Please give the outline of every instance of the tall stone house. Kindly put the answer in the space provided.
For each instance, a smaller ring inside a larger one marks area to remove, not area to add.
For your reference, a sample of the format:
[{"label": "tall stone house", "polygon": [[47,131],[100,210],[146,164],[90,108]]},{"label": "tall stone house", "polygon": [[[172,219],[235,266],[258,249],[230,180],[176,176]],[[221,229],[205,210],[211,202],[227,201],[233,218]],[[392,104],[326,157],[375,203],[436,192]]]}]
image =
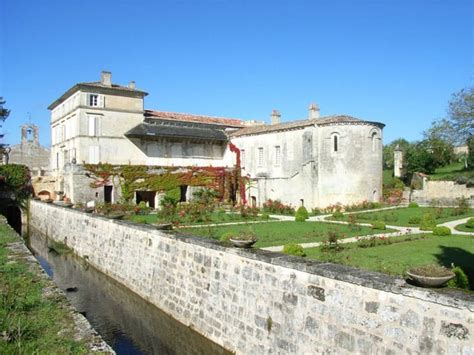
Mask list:
[{"label": "tall stone house", "polygon": [[[236,154],[230,150],[230,142],[240,150],[241,173],[249,178],[246,188],[247,200],[259,207],[268,199],[278,199],[293,206],[322,207],[337,203],[347,204],[360,202],[364,200],[379,200],[382,195],[382,123],[366,121],[343,115],[320,117],[318,107],[311,104],[307,118],[281,124],[279,112],[273,110],[269,126],[254,121],[150,110],[144,109],[144,98],[149,94],[136,88],[134,81],[125,86],[113,84],[110,72],[102,72],[100,81],[76,84],[50,105],[52,138],[51,155],[52,174],[57,178],[57,190],[76,202],[85,202],[90,200],[114,202],[120,198],[120,191],[112,185],[94,189],[90,187],[90,178],[84,170],[83,164],[109,163],[113,165],[131,165],[197,167],[234,167],[236,163]],[[156,207],[159,191],[148,191],[147,202]],[[192,189],[188,189],[186,197],[190,197]]]}]

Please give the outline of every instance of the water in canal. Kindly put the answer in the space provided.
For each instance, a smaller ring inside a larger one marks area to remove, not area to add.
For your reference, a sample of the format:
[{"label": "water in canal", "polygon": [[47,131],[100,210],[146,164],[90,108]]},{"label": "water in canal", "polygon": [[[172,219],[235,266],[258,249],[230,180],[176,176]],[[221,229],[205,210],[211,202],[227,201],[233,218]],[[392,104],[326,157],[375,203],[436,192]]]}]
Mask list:
[{"label": "water in canal", "polygon": [[[106,275],[87,265],[85,261],[70,254],[60,255],[53,251],[49,251],[47,238],[38,231],[32,230],[28,239],[29,247],[42,266],[58,287],[65,291],[67,296],[75,308],[87,318],[91,324],[109,345],[119,354],[230,354],[225,350],[167,315]],[[74,292],[66,292],[68,288]]]}]

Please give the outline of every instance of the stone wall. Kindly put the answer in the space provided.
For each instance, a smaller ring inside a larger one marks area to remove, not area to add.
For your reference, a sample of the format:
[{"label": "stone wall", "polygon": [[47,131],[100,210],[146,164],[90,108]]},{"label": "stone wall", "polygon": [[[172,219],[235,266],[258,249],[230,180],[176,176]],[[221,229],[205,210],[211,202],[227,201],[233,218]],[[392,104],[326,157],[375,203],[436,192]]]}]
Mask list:
[{"label": "stone wall", "polygon": [[179,237],[155,230],[150,226],[136,226],[126,222],[106,219],[36,201],[31,201],[31,225],[56,240],[63,241],[90,264],[123,284],[170,315],[228,349],[242,354],[335,352],[340,354],[359,353],[474,353],[474,302],[470,294],[429,291],[406,285],[404,281],[380,274],[363,271],[339,265],[311,261],[259,250],[244,250],[224,247],[213,241],[192,237]]},{"label": "stone wall", "polygon": [[471,204],[473,203],[474,195],[474,188],[470,188],[463,184],[458,184],[453,181],[431,181],[424,178],[423,181],[423,188],[420,190],[413,190],[410,200],[422,203],[429,203],[433,200],[438,200],[440,203],[448,205],[456,203],[456,199],[463,197],[471,200]]}]

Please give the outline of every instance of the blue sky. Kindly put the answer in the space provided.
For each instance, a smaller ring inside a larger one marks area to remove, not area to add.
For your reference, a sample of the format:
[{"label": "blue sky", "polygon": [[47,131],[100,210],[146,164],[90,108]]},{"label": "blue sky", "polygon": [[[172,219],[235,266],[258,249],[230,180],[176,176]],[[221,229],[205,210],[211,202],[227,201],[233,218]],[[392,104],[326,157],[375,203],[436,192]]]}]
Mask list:
[{"label": "blue sky", "polygon": [[98,1],[0,0],[0,91],[12,113],[4,125],[5,143],[19,143],[19,126],[29,119],[40,127],[40,139],[43,145],[50,145],[48,105],[77,82],[99,80],[101,70],[111,70],[113,83],[125,84],[134,79],[138,87],[150,93],[145,102],[145,108],[152,109],[269,121],[271,109],[280,109],[283,121],[306,118],[309,102],[318,102],[322,115],[341,113],[386,123],[384,143],[400,137],[416,141],[433,120],[445,116],[448,102],[452,93],[473,83],[473,2],[466,0],[393,0],[262,1],[224,0]]}]

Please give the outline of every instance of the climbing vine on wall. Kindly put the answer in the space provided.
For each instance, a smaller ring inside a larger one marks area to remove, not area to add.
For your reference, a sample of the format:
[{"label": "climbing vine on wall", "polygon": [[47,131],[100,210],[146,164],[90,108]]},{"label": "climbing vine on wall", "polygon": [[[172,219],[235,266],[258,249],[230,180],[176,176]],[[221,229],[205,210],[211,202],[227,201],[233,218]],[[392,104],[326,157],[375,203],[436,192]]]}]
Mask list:
[{"label": "climbing vine on wall", "polygon": [[165,167],[138,165],[115,165],[99,163],[100,164],[84,164],[86,175],[92,179],[90,186],[93,188],[98,188],[118,181],[121,188],[123,201],[129,202],[133,197],[135,191],[145,190],[166,192],[178,188],[183,185],[204,187],[217,191],[221,199],[227,201],[232,199],[232,197],[242,181],[237,167],[233,168],[215,167]]}]

